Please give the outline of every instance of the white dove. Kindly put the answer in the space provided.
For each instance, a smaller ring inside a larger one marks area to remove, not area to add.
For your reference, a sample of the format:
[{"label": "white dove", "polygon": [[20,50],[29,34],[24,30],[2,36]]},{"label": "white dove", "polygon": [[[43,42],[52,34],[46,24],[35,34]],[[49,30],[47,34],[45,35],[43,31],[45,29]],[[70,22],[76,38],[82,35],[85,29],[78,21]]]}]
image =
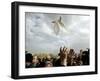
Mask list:
[{"label": "white dove", "polygon": [[62,19],[60,15],[60,18],[57,20],[51,22],[54,23],[54,31],[56,35],[58,35],[60,31],[60,27],[65,27],[62,21],[61,22]]}]

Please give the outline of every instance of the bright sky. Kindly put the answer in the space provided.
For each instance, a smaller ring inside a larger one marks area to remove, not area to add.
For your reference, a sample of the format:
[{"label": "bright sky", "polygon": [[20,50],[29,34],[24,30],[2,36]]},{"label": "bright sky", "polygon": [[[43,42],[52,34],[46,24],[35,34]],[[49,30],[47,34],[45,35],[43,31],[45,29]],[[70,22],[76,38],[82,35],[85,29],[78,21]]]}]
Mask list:
[{"label": "bright sky", "polygon": [[[90,16],[86,15],[77,15],[65,14],[67,15],[61,14],[54,14],[38,13],[30,12],[26,12],[25,15],[25,23],[26,27],[25,34],[26,32],[25,45],[25,49],[30,52],[32,53],[36,53],[43,52],[41,53],[45,52],[58,54],[57,53],[59,52],[59,48],[62,46],[65,46],[69,48],[74,48],[76,52],[79,52],[80,49],[84,49],[89,48],[90,32],[89,34],[90,30]],[[65,26],[64,28],[60,27],[60,30],[58,35],[55,34],[54,29],[54,23],[53,25],[52,21],[59,19],[60,15],[62,18],[62,22],[63,22]]]}]

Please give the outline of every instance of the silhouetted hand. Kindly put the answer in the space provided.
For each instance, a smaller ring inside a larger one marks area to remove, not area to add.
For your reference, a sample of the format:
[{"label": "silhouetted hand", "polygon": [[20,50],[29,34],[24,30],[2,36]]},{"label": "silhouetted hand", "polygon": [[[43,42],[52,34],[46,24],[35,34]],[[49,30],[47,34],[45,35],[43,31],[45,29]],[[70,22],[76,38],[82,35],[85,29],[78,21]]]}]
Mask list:
[{"label": "silhouetted hand", "polygon": [[61,59],[67,59],[68,49],[65,47],[61,48],[63,47],[60,47],[60,51],[59,55]]}]

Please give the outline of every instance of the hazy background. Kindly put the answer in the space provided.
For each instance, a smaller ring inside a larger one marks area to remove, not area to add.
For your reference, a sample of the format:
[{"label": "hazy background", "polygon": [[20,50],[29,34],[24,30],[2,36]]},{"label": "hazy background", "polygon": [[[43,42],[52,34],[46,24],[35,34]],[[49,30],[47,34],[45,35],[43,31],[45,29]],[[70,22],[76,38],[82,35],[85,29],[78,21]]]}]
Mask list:
[{"label": "hazy background", "polygon": [[[26,51],[33,53],[52,53],[57,54],[59,52],[59,48],[62,46],[65,46],[69,48],[74,48],[76,52],[79,52],[80,49],[84,49],[89,48],[90,32],[89,34],[90,28],[90,19],[89,15],[81,15],[65,14],[67,15],[61,14],[52,14],[40,13],[26,12],[25,15],[25,22],[26,28],[25,32],[26,34],[25,43],[25,47]],[[63,24],[64,22],[65,28],[61,28],[59,34],[57,35],[55,34],[54,29],[54,23],[53,25],[52,21],[59,19],[59,18],[61,15],[62,19]]]}]

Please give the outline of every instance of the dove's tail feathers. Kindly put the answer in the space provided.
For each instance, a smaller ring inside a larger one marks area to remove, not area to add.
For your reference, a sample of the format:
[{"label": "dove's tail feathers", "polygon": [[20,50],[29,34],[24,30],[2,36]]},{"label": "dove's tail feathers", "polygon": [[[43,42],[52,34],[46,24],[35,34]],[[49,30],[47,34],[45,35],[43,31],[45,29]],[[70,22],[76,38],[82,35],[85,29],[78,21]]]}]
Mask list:
[{"label": "dove's tail feathers", "polygon": [[59,26],[56,22],[54,25],[54,31],[56,35],[58,35],[60,30]]}]

